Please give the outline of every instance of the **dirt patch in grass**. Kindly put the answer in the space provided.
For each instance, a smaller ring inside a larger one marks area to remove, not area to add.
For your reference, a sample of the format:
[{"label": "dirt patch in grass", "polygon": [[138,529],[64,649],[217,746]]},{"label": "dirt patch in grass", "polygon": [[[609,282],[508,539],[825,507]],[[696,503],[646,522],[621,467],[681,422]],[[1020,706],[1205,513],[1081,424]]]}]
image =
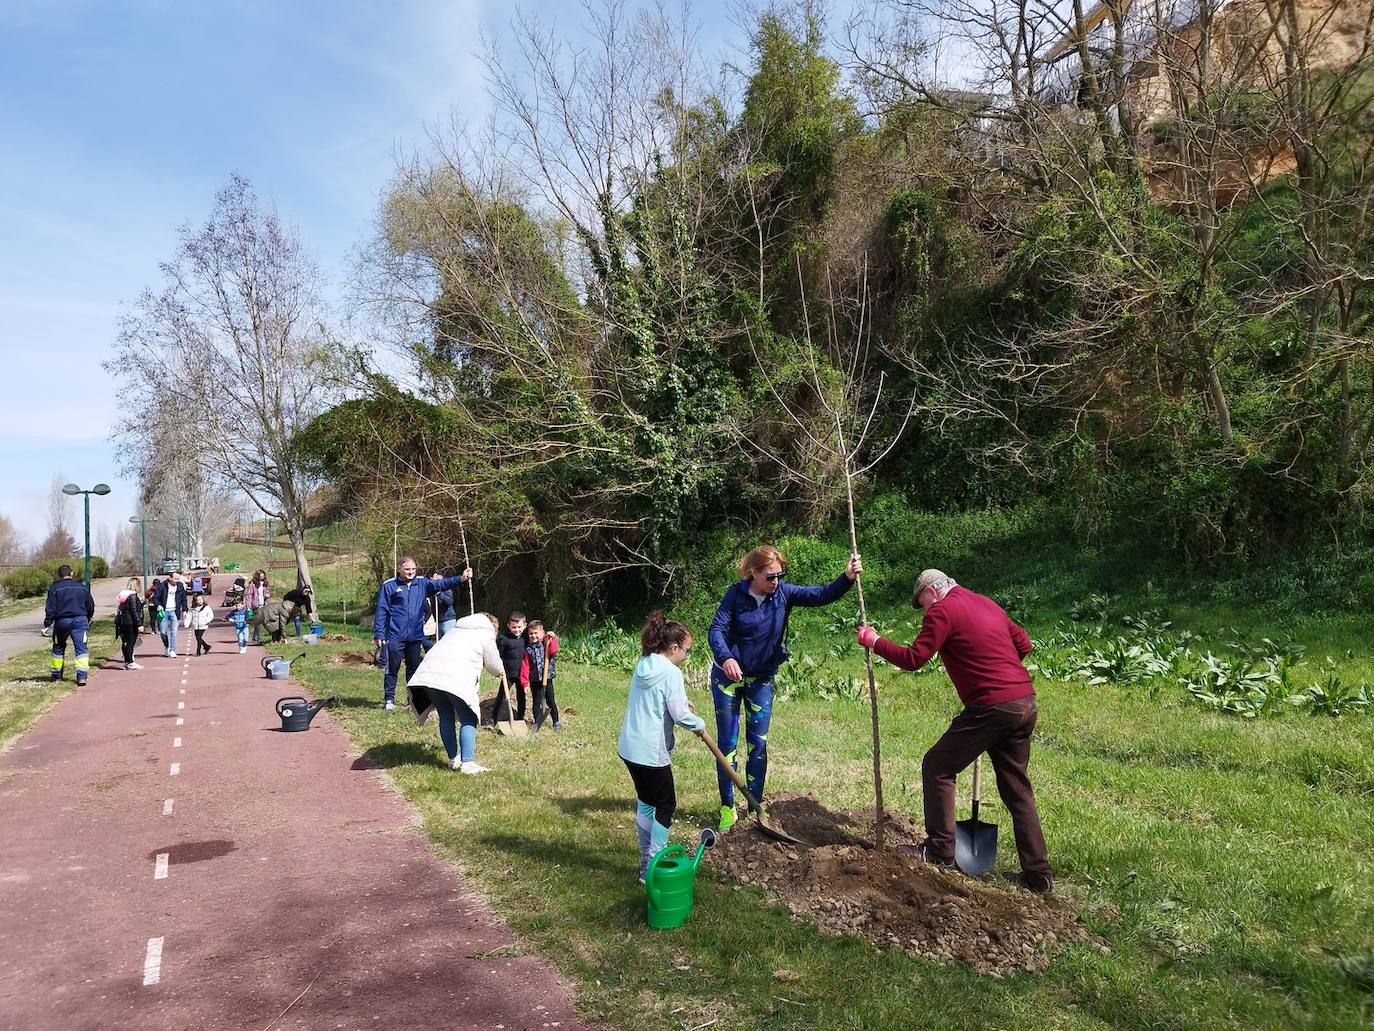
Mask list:
[{"label": "dirt patch in grass", "polygon": [[[813,845],[805,847],[790,846],[765,837],[753,820],[744,821],[722,838],[708,861],[718,874],[771,891],[794,915],[812,918],[825,934],[860,934],[882,948],[900,948],[914,956],[941,961],[962,961],[982,973],[1000,975],[1016,971],[1044,969],[1054,949],[1065,942],[1098,942],[1078,920],[1077,906],[1062,898],[1043,898],[1015,888],[1003,888],[942,871],[888,846],[879,852],[872,847],[872,810],[831,811],[811,796],[780,796],[769,799],[770,822]],[[888,842],[919,842],[924,836],[907,818],[895,814],[889,823]]]},{"label": "dirt patch in grass", "polygon": [[330,666],[375,666],[374,653],[362,651],[339,651],[328,654],[326,661]]}]

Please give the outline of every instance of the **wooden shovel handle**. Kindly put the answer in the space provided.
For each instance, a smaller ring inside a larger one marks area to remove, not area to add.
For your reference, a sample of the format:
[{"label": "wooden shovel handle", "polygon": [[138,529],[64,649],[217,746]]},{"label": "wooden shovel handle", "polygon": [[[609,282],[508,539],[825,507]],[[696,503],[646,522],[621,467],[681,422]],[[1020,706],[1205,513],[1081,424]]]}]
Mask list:
[{"label": "wooden shovel handle", "polygon": [[746,781],[740,773],[732,767],[716,743],[704,729],[694,731],[712,753],[720,766],[729,776],[745,797],[751,807],[756,809],[760,806],[748,789]]}]

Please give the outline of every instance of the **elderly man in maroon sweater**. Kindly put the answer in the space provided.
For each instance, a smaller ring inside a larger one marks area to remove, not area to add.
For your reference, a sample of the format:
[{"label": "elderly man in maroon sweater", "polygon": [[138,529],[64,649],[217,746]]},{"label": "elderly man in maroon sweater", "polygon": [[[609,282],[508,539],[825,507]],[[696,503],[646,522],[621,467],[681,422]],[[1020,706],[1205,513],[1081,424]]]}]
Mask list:
[{"label": "elderly man in maroon sweater", "polygon": [[1037,712],[1031,678],[1021,662],[1033,649],[1027,633],[992,599],[963,588],[937,569],[921,573],[911,604],[925,609],[921,629],[910,648],[882,638],[870,627],[858,627],[857,640],[888,662],[907,670],[918,670],[938,652],[965,708],[922,760],[924,814],[927,836],[924,855],[928,861],[947,866],[954,861],[955,776],[986,751],[995,769],[998,791],[1011,816],[1025,887],[1044,894],[1052,889],[1052,875],[1027,767]]}]

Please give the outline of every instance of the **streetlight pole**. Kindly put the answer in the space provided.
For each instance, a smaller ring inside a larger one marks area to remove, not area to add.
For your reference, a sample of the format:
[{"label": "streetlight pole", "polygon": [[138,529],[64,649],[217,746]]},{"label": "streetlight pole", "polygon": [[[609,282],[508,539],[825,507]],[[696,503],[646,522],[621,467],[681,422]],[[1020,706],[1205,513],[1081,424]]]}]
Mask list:
[{"label": "streetlight pole", "polygon": [[85,587],[89,590],[91,582],[90,547],[90,515],[89,498],[92,493],[102,496],[110,494],[112,489],[106,484],[98,483],[90,490],[84,490],[74,483],[68,483],[62,487],[63,493],[70,496],[83,495],[84,501],[84,579]]},{"label": "streetlight pole", "polygon": [[146,523],[151,522],[159,522],[158,518],[130,516],[129,523],[139,524],[142,560],[142,580],[146,587],[148,581],[148,569],[146,545]]},{"label": "streetlight pole", "polygon": [[179,515],[177,519],[177,534],[178,568],[185,570],[185,550],[183,546],[183,535],[189,531],[187,525],[188,521],[187,517],[183,515]]}]

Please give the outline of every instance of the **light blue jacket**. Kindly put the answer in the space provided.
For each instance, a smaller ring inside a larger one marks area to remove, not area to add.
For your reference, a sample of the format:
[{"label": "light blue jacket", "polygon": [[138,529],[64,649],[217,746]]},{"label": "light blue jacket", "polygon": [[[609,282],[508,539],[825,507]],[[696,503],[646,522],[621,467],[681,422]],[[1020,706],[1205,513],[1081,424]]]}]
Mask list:
[{"label": "light blue jacket", "polygon": [[704,720],[689,709],[682,673],[679,668],[662,655],[652,654],[640,658],[631,680],[626,714],[621,727],[618,750],[621,758],[640,765],[655,767],[669,766],[671,762],[670,753],[674,746],[674,723],[694,732],[705,727]]}]

